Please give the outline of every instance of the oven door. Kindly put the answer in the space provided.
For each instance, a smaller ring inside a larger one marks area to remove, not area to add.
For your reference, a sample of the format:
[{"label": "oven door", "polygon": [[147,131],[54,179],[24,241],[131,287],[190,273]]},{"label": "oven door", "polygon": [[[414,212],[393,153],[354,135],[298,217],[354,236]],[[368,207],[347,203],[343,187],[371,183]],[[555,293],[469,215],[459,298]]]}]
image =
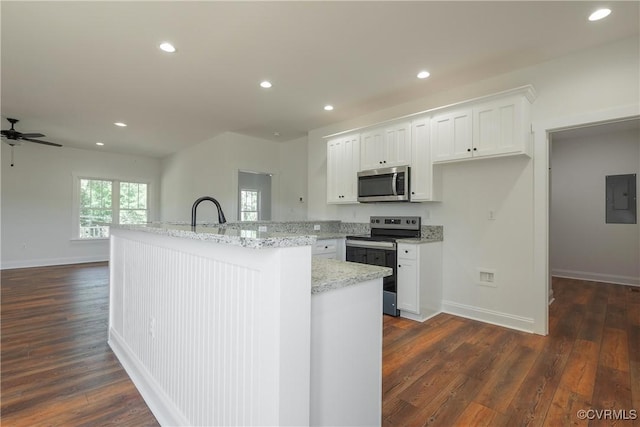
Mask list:
[{"label": "oven door", "polygon": [[371,241],[365,240],[346,240],[346,261],[389,267],[393,270],[392,276],[383,277],[383,313],[393,316],[397,316],[401,313],[397,310],[397,257],[396,244],[393,242]]},{"label": "oven door", "polygon": [[401,201],[410,201],[409,180],[409,166],[402,166],[400,167],[387,168],[364,171],[358,173],[358,202],[378,202]]}]

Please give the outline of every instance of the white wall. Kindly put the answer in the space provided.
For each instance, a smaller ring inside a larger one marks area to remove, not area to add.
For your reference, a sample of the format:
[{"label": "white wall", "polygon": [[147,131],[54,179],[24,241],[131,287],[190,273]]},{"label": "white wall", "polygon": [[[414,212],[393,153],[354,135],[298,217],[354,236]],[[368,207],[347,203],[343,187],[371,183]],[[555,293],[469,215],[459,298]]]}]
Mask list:
[{"label": "white wall", "polygon": [[640,133],[636,130],[557,140],[554,136],[551,157],[552,168],[550,226],[552,247],[550,264],[552,275],[618,283],[640,285],[640,226],[636,224],[605,224],[605,176],[612,175],[639,173]]},{"label": "white wall", "polygon": [[307,220],[307,138],[305,137],[290,142],[278,144],[281,170],[280,168],[279,180],[280,198],[279,197],[280,208],[276,214],[272,215],[272,219],[281,221],[300,220]]},{"label": "white wall", "polygon": [[[639,49],[637,37],[500,76],[413,102],[392,107],[377,113],[310,131],[308,143],[309,218],[366,221],[370,215],[389,214],[422,215],[424,223],[444,226],[443,259],[444,298],[446,310],[488,321],[545,334],[547,326],[547,297],[546,260],[541,255],[540,245],[546,243],[546,200],[534,191],[538,188],[545,194],[546,174],[546,124],[566,118],[587,117],[590,113],[632,105],[637,111],[639,102]],[[443,202],[412,205],[357,205],[343,206],[326,204],[326,148],[324,136],[417,112],[521,86],[533,83],[538,95],[532,107],[533,128],[538,130],[535,137],[536,162],[532,159],[509,158],[468,162],[443,166]],[[481,267],[496,270],[496,289],[476,285],[477,269]],[[488,209],[496,211],[496,220],[488,221]]]},{"label": "white wall", "polygon": [[[307,210],[300,207],[299,196],[306,200],[306,147],[304,138],[285,143],[277,143],[233,133],[224,133],[164,159],[161,190],[161,209],[163,221],[191,221],[191,205],[199,197],[206,195],[216,198],[221,204],[228,221],[237,221],[237,178],[238,170],[272,173],[273,190],[272,197],[272,220],[305,219]],[[198,221],[218,222],[213,204],[201,204],[198,209]]]},{"label": "white wall", "polygon": [[15,148],[15,167],[10,167],[10,147],[3,143],[1,160],[2,190],[1,198],[2,216],[1,232],[2,248],[2,269],[108,260],[109,240],[91,241],[71,240],[73,235],[72,219],[73,205],[73,173],[96,177],[138,179],[150,182],[150,196],[151,220],[158,218],[160,171],[160,160],[135,156],[130,156],[64,147],[56,148],[27,143]]}]

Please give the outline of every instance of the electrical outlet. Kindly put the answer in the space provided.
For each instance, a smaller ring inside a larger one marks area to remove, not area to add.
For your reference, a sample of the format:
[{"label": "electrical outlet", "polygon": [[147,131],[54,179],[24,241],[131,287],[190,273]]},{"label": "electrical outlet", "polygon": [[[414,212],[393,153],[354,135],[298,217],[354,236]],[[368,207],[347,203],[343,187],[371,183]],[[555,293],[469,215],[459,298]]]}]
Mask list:
[{"label": "electrical outlet", "polygon": [[321,230],[321,226],[319,224],[315,224],[314,227],[314,231],[318,231]]},{"label": "electrical outlet", "polygon": [[267,226],[259,226],[258,229],[259,232],[267,232]]},{"label": "electrical outlet", "polygon": [[155,334],[156,330],[155,331],[156,325],[156,321],[155,317],[151,316],[149,317],[148,328],[148,334],[153,338],[155,338]]}]

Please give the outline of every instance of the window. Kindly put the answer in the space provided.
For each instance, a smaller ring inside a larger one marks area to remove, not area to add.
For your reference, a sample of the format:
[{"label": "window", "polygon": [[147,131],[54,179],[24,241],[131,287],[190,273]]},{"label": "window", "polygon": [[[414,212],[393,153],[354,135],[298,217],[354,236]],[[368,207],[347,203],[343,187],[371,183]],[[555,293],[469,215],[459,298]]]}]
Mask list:
[{"label": "window", "polygon": [[111,181],[82,179],[80,181],[80,238],[104,238],[108,237],[108,224],[112,222],[112,212],[113,186]]},{"label": "window", "polygon": [[259,191],[253,190],[240,190],[240,197],[241,201],[240,204],[240,221],[256,221],[260,218],[259,211],[259,198],[260,194]]},{"label": "window", "polygon": [[118,224],[129,224],[146,223],[148,219],[148,184],[144,183],[102,179],[77,178],[78,186],[77,196],[78,203],[76,211],[77,215],[77,236],[81,239],[92,239],[107,238],[109,234],[109,225],[113,223]]},{"label": "window", "polygon": [[147,184],[142,183],[120,182],[119,224],[132,224],[147,223]]}]

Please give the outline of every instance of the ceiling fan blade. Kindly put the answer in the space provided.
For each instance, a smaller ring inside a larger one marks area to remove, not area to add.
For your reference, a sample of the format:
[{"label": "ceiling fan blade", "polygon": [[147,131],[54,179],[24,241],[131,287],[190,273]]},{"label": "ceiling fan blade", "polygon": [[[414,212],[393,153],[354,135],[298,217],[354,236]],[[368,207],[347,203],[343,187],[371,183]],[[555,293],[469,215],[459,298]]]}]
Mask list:
[{"label": "ceiling fan blade", "polygon": [[62,145],[60,144],[44,141],[31,139],[29,138],[24,138],[23,136],[22,140],[24,140],[36,143],[52,146],[58,147],[62,147]]},{"label": "ceiling fan blade", "polygon": [[26,138],[38,138],[43,137],[46,135],[39,133],[21,133],[21,137]]}]

